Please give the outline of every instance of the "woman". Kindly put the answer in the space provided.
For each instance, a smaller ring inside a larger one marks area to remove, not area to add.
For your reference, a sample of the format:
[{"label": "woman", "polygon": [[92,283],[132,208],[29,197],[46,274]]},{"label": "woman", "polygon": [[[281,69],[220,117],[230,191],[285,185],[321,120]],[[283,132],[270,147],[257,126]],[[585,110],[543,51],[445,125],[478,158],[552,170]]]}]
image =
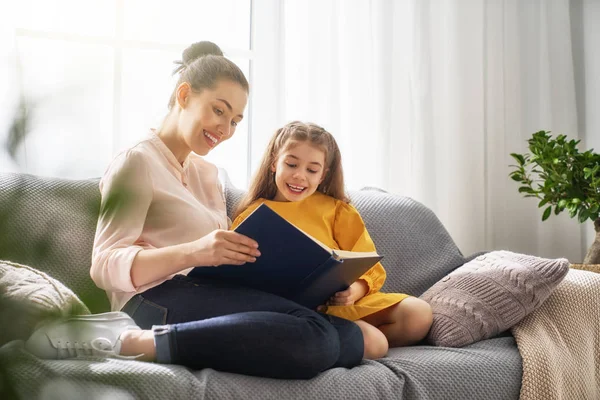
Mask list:
[{"label": "woman", "polygon": [[208,367],[224,371],[278,378],[310,378],[330,367],[351,367],[360,363],[365,348],[360,328],[353,322],[319,313],[277,296],[221,281],[192,279],[185,275],[195,266],[213,266],[253,262],[260,254],[257,242],[229,230],[224,198],[217,177],[217,168],[201,157],[232,136],[243,117],[249,90],[247,81],[240,69],[223,55],[218,46],[209,42],[199,42],[184,50],[182,61],[176,71],[180,76],[169,102],[169,112],[159,129],[150,132],[150,137],[115,158],[100,182],[102,202],[94,245],[91,275],[96,284],[107,291],[113,312],[56,321],[37,330],[25,345],[32,353],[45,358],[64,358],[87,354],[137,358],[144,360],[178,364],[197,369]]}]

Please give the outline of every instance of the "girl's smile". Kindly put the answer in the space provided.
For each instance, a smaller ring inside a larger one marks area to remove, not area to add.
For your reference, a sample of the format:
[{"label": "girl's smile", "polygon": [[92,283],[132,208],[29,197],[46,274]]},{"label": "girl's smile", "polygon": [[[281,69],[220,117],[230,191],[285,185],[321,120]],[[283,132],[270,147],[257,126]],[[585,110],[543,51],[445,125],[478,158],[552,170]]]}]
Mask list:
[{"label": "girl's smile", "polygon": [[285,151],[280,154],[271,169],[275,174],[275,181],[277,188],[277,193],[274,200],[279,201],[300,201],[310,196],[315,192],[325,176],[325,154],[324,150],[307,142],[301,142],[293,141],[287,147]]}]

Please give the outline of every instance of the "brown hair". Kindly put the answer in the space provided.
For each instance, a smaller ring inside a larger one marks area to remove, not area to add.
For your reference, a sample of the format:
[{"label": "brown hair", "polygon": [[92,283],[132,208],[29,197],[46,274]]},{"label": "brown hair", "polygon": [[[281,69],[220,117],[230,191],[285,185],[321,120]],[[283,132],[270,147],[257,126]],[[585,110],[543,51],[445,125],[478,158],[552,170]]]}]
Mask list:
[{"label": "brown hair", "polygon": [[247,92],[249,92],[249,85],[247,80],[240,68],[230,60],[224,57],[222,51],[216,44],[206,41],[202,41],[193,44],[184,50],[182,56],[182,60],[174,62],[178,65],[173,72],[173,75],[180,73],[180,76],[171,96],[167,107],[170,109],[175,105],[176,91],[180,84],[187,81],[195,92],[200,92],[204,89],[213,89],[219,80],[225,79],[238,83]]},{"label": "brown hair", "polygon": [[253,178],[247,193],[241,201],[235,213],[235,218],[252,203],[260,198],[271,200],[276,196],[277,188],[271,166],[275,164],[277,159],[283,151],[290,147],[291,141],[300,142],[307,142],[312,145],[319,147],[325,152],[325,178],[318,186],[317,191],[347,203],[350,202],[344,190],[344,182],[340,150],[332,134],[316,124],[293,121],[276,131],[270,141],[261,161],[260,166]]}]

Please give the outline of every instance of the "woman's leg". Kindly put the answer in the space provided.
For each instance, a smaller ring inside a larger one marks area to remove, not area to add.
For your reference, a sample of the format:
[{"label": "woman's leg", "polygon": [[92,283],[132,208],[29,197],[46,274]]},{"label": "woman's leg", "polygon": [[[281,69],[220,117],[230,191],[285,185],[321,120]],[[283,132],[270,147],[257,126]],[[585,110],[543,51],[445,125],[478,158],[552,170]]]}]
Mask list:
[{"label": "woman's leg", "polygon": [[422,340],[427,335],[432,323],[432,313],[431,306],[426,302],[420,299],[413,297],[408,297],[401,302],[363,318],[364,321],[376,327],[384,334],[388,341],[390,347],[400,347],[414,344]]},{"label": "woman's leg", "polygon": [[156,347],[154,333],[152,330],[128,330],[121,333],[119,337],[121,344],[119,355],[127,357],[136,357],[137,360],[151,362],[156,361]]},{"label": "woman's leg", "polygon": [[[220,281],[194,279],[182,276],[178,276],[137,296],[124,307],[123,311],[128,312],[141,328],[146,329],[155,324],[154,339],[156,343],[156,357],[159,362],[175,363],[198,369],[207,367],[246,374],[282,378],[309,378],[330,367],[351,367],[359,364],[363,354],[363,340],[361,331],[355,323],[339,318],[318,313],[278,296]],[[135,332],[131,332],[123,337],[123,354],[133,347]]]}]

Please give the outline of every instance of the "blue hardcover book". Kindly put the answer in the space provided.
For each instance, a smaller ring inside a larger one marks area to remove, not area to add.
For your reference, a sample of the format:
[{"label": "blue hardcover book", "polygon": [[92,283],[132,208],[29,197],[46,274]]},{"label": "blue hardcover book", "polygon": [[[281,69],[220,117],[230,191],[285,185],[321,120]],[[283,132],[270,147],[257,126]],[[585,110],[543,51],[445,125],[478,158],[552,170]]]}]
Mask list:
[{"label": "blue hardcover book", "polygon": [[325,303],[333,294],[347,288],[382,258],[375,252],[354,252],[331,249],[287,221],[266,205],[262,204],[255,210],[234,230],[251,238],[258,242],[261,255],[256,262],[242,265],[223,265],[216,267],[196,267],[189,273],[190,277],[206,277],[226,280],[282,296],[312,309]]}]

